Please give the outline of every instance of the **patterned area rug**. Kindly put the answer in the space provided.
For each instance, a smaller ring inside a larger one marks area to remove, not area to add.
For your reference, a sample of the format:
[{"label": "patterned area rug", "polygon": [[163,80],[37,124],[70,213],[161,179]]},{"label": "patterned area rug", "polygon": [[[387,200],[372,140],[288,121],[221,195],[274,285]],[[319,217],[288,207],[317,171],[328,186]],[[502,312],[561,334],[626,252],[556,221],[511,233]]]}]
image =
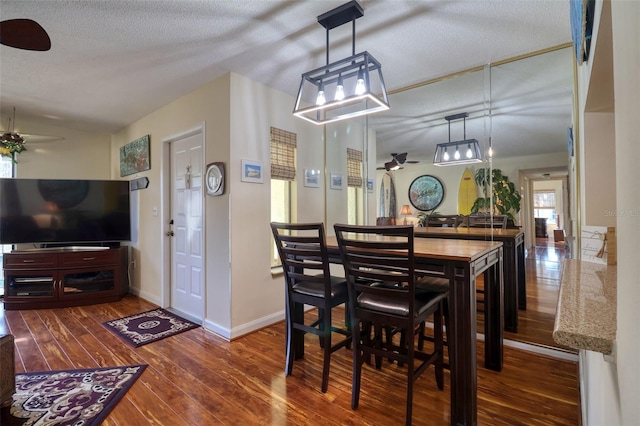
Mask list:
[{"label": "patterned area rug", "polygon": [[110,321],[103,323],[103,325],[133,346],[138,347],[170,336],[201,326],[197,324],[177,316],[166,310],[160,308],[157,309]]},{"label": "patterned area rug", "polygon": [[8,426],[19,425],[68,425],[97,426],[102,422],[135,382],[145,369],[146,365],[127,366],[73,370],[21,373],[16,375],[16,392],[11,406],[3,408],[0,424]]}]

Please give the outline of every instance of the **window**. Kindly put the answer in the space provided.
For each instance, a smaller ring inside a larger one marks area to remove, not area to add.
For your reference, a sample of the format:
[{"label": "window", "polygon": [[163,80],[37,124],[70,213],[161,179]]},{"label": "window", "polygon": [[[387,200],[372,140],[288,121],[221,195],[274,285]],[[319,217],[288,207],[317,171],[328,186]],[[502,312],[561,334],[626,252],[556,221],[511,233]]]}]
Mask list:
[{"label": "window", "polygon": [[[296,174],[295,160],[297,144],[297,137],[295,133],[271,127],[270,134],[271,166],[271,221],[278,222],[290,222],[292,218],[292,184],[295,180]],[[275,242],[272,241],[271,250],[271,267],[280,267],[280,261]],[[270,239],[273,240],[273,236],[270,233]]]},{"label": "window", "polygon": [[556,225],[556,195],[554,190],[534,190],[534,217],[539,218],[547,218],[547,224]]},{"label": "window", "polygon": [[[14,164],[11,157],[0,156],[0,178],[10,178],[14,177]],[[3,253],[10,252],[13,246],[9,245],[0,245],[0,297],[4,295],[4,272],[2,267],[3,265]]]},{"label": "window", "polygon": [[348,206],[348,215],[347,219],[349,224],[355,225],[364,223],[363,185],[363,175],[362,171],[363,161],[363,156],[362,152],[351,148],[347,148],[347,162]]}]

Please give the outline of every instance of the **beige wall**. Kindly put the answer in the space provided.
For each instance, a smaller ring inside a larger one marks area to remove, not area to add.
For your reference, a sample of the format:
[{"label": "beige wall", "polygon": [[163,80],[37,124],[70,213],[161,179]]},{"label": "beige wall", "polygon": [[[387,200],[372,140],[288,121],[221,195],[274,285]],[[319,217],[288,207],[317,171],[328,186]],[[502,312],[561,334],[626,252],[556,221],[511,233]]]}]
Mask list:
[{"label": "beige wall", "polygon": [[27,150],[17,156],[16,175],[20,178],[80,179],[107,179],[111,177],[109,172],[110,146],[110,135],[94,133],[45,124],[32,120],[20,118],[19,125],[15,130],[28,134],[50,136],[60,138],[55,140],[37,142],[38,138],[27,139]]},{"label": "beige wall", "polygon": [[591,226],[616,226],[616,217],[607,213],[615,210],[616,202],[615,145],[614,112],[590,112],[584,114],[583,127],[583,155],[581,165],[585,171],[584,178],[584,191],[582,200],[583,224]]},{"label": "beige wall", "polygon": [[[294,117],[291,112],[294,104],[293,98],[236,74],[231,74],[230,129],[230,195],[231,293],[231,326],[229,333],[232,338],[267,325],[279,319],[284,319],[284,281],[281,275],[272,276],[270,268],[270,248],[273,243],[270,228],[270,185],[269,181],[270,147],[269,132],[271,126],[297,133],[298,156],[296,193],[298,221],[322,221],[324,217],[323,188],[308,188],[303,186],[302,172],[306,168],[323,169],[324,147],[322,137],[323,129]],[[262,162],[266,168],[264,184],[242,182],[240,175],[242,158]],[[207,295],[208,300],[216,295]]]},{"label": "beige wall", "polygon": [[[125,177],[129,180],[145,176],[149,178],[149,188],[132,192],[133,204],[138,206],[134,220],[139,225],[137,241],[132,241],[132,254],[138,267],[132,271],[132,292],[161,305],[168,303],[169,270],[168,265],[169,239],[163,233],[169,229],[170,211],[168,192],[169,154],[166,139],[204,125],[205,151],[205,164],[215,161],[222,161],[228,166],[230,155],[229,145],[230,135],[229,114],[230,76],[226,75],[184,96],[121,130],[112,136],[112,148],[111,175],[116,179],[119,175],[119,164],[116,160],[120,147],[146,134],[150,135],[151,170]],[[228,225],[230,195],[228,189],[224,196],[206,197],[204,206],[205,212],[207,303],[207,319],[225,329],[230,327],[230,309],[229,230]],[[155,208],[158,212],[157,217],[153,213]]]}]

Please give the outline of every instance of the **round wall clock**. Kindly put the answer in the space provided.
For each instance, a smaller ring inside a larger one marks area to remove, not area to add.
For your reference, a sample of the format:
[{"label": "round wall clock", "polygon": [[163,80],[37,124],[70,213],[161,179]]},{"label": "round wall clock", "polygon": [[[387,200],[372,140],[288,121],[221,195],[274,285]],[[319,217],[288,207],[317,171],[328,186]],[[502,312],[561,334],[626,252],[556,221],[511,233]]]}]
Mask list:
[{"label": "round wall clock", "polygon": [[224,164],[221,162],[215,162],[208,165],[207,166],[205,178],[207,190],[207,195],[219,195],[223,194],[224,190]]},{"label": "round wall clock", "polygon": [[423,211],[429,211],[433,210],[440,205],[444,197],[444,188],[442,182],[436,177],[429,175],[422,175],[413,180],[409,187],[408,195],[411,203],[416,209]]}]

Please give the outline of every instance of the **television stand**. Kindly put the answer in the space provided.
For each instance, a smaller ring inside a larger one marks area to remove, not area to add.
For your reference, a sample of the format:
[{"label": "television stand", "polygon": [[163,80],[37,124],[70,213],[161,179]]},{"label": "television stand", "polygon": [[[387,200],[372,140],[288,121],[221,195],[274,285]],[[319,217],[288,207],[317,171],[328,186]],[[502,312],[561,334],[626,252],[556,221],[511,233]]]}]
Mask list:
[{"label": "television stand", "polygon": [[117,301],[128,292],[127,268],[128,264],[127,247],[110,248],[104,247],[52,247],[52,248],[16,251],[4,255],[5,292],[4,299],[5,310],[55,308],[68,307]]}]

